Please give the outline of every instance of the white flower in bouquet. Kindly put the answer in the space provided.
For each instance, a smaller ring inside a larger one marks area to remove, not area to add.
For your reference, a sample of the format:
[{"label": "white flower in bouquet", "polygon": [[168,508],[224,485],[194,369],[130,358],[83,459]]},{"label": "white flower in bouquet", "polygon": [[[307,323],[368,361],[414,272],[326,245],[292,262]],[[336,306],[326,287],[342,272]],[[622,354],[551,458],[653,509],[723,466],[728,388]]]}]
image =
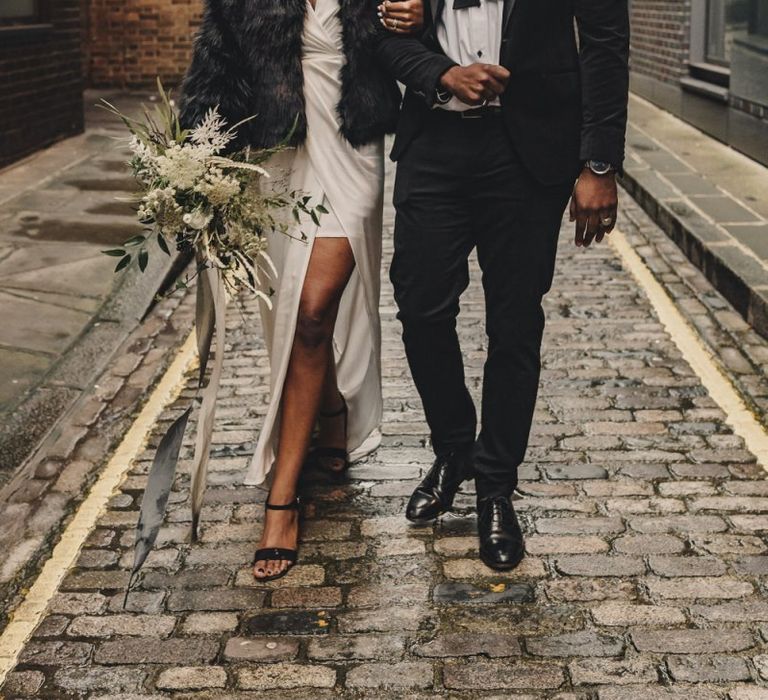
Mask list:
[{"label": "white flower in bouquet", "polygon": [[217,167],[212,167],[195,186],[194,190],[205,197],[212,206],[223,206],[231,202],[232,199],[241,193],[242,188],[242,184],[234,175],[225,175],[223,171]]},{"label": "white flower in bouquet", "polygon": [[171,186],[150,190],[142,199],[137,212],[137,217],[140,222],[156,225],[160,235],[167,237],[174,237],[184,230],[184,209],[176,202],[176,192]]},{"label": "white flower in bouquet", "polygon": [[147,184],[157,177],[155,157],[157,156],[150,147],[135,136],[132,136],[129,142],[129,148],[133,154],[133,158],[134,172],[141,182]]},{"label": "white flower in bouquet", "polygon": [[206,173],[205,153],[185,144],[172,144],[163,154],[156,157],[155,164],[158,176],[167,182],[172,187],[179,190],[188,190],[193,188],[198,180]]},{"label": "white flower in bouquet", "polygon": [[212,219],[212,214],[203,210],[201,207],[191,212],[185,213],[182,218],[183,222],[192,229],[199,230],[206,229]]},{"label": "white flower in bouquet", "polygon": [[218,113],[218,109],[210,109],[204,118],[196,127],[191,130],[189,138],[191,142],[198,146],[199,150],[207,156],[218,154],[233,140],[234,134],[230,131],[226,129],[226,122]]}]

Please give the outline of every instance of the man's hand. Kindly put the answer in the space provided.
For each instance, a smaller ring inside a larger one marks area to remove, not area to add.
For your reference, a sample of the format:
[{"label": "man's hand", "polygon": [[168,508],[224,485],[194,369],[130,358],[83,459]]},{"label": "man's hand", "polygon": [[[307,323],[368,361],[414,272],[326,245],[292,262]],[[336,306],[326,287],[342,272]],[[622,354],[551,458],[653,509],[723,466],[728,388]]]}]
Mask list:
[{"label": "man's hand", "polygon": [[379,20],[384,27],[393,33],[402,34],[410,34],[419,32],[424,26],[424,0],[385,0],[378,7]]},{"label": "man's hand", "polygon": [[613,230],[616,222],[618,201],[617,200],[617,188],[615,174],[597,175],[586,167],[580,175],[574,188],[570,204],[570,221],[575,221],[575,245],[588,247],[594,238],[598,243]]},{"label": "man's hand", "polygon": [[477,106],[494,99],[505,91],[511,73],[505,68],[498,65],[476,63],[468,66],[454,66],[444,73],[440,81],[442,86],[466,105]]}]

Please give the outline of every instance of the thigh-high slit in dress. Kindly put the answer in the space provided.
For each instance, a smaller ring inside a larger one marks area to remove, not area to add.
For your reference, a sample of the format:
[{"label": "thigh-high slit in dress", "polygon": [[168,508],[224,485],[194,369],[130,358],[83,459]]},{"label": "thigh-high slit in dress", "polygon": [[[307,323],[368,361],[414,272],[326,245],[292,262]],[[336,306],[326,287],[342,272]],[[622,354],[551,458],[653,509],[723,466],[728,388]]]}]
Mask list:
[{"label": "thigh-high slit in dress", "polygon": [[262,318],[270,362],[270,400],[258,442],[245,478],[245,484],[258,485],[267,480],[276,456],[279,431],[282,393],[295,332],[301,292],[316,237],[347,237],[354,255],[355,269],[342,297],[333,337],[333,351],[339,387],[349,409],[347,448],[353,461],[377,448],[382,414],[379,305],[384,161],[382,138],[356,150],[341,136],[337,107],[341,92],[340,74],[344,61],[338,0],[317,0],[314,8],[308,0],[304,27],[302,64],[308,129],[305,145],[278,153],[268,165],[273,181],[286,181],[290,190],[301,190],[312,197],[312,205],[323,203],[329,213],[320,217],[319,227],[305,222],[289,236],[278,232],[270,236],[269,251],[280,276],[269,284],[275,289],[272,310],[262,304]]}]

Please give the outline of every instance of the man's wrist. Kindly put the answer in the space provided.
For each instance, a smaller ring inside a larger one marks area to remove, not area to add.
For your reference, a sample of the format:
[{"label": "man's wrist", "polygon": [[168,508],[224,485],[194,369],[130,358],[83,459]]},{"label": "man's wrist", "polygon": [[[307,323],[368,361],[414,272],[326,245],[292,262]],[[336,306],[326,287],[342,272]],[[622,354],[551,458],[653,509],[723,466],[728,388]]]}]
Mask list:
[{"label": "man's wrist", "polygon": [[594,174],[598,176],[605,176],[616,173],[617,169],[611,162],[595,159],[588,159],[583,163],[583,168],[589,170]]},{"label": "man's wrist", "polygon": [[452,78],[454,69],[461,67],[455,64],[450,66],[441,74],[436,88],[436,92],[451,93]]},{"label": "man's wrist", "polygon": [[[425,99],[430,107],[449,101],[454,95],[442,85],[443,75],[457,65],[445,56],[442,55],[439,57],[445,61],[438,71],[435,72],[429,83],[435,87],[428,88],[426,93],[420,93]],[[447,93],[447,100],[445,98]]]}]

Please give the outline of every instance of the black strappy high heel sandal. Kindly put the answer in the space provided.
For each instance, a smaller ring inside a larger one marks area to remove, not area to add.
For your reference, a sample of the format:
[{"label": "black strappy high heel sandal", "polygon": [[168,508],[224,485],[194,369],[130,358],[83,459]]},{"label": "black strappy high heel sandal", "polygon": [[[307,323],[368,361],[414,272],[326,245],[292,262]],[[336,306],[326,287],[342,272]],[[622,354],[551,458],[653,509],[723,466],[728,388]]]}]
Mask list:
[{"label": "black strappy high heel sandal", "polygon": [[[323,447],[317,447],[312,450],[311,459],[313,465],[337,478],[343,478],[350,466],[349,454],[345,448]],[[341,394],[342,406],[339,410],[332,412],[319,412],[320,417],[327,418],[332,418],[344,415],[344,435],[347,436],[348,420],[348,405]],[[324,460],[339,460],[343,462],[342,468],[335,468],[324,465]]]},{"label": "black strappy high heel sandal", "polygon": [[[292,569],[296,562],[297,558],[298,550],[278,547],[270,547],[257,549],[252,562],[252,569],[258,561],[276,561],[285,560],[291,563],[282,571],[273,575],[262,577],[253,576],[257,582],[266,582],[275,580],[284,576]],[[298,497],[290,503],[282,505],[275,505],[271,504],[267,501],[265,504],[265,510],[277,510],[282,511],[294,509],[300,511],[300,501]]]}]

